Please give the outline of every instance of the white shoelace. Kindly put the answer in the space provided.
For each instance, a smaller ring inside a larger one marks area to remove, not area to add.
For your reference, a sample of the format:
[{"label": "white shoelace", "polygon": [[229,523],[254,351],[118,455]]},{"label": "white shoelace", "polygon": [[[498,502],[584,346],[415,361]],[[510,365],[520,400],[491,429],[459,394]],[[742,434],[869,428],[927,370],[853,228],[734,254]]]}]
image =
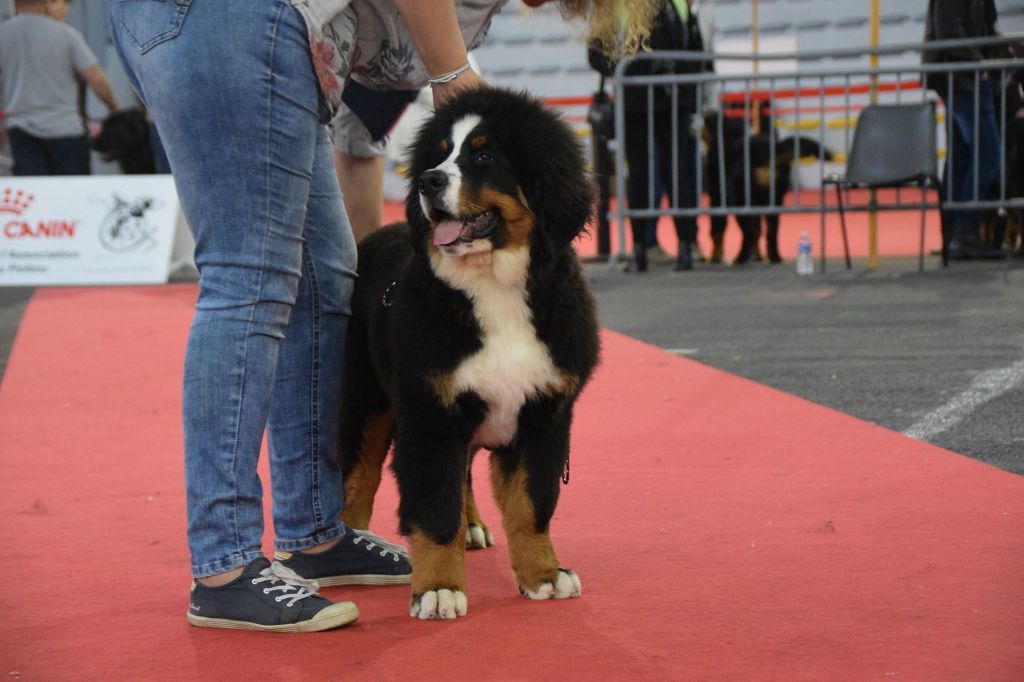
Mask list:
[{"label": "white shoelace", "polygon": [[263,588],[264,593],[269,594],[274,591],[281,591],[285,593],[275,597],[275,601],[280,602],[288,600],[286,605],[290,607],[300,600],[317,594],[320,584],[315,580],[304,579],[292,570],[275,560],[271,565],[260,572],[261,577],[252,579],[254,585],[269,581],[271,586]]},{"label": "white shoelace", "polygon": [[375,546],[381,548],[380,556],[385,557],[389,554],[393,555],[396,562],[402,557],[408,559],[408,551],[405,546],[389,542],[383,538],[367,530],[361,530],[351,529],[358,537],[353,540],[353,544],[360,544],[364,539],[367,543],[366,548],[371,551]]}]

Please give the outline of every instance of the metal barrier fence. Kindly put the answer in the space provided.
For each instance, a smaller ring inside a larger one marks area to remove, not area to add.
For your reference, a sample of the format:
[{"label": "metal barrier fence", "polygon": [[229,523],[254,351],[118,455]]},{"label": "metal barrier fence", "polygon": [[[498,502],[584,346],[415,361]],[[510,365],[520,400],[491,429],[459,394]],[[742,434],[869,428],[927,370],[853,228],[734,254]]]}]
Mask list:
[{"label": "metal barrier fence", "polygon": [[[1021,56],[965,63],[922,64],[917,57],[910,63],[905,55],[967,46],[990,48],[1024,44],[1024,33],[991,38],[910,43],[875,48],[765,54],[666,52],[639,53],[618,63],[612,81],[614,88],[615,207],[606,216],[618,224],[618,254],[611,254],[612,261],[625,254],[625,219],[712,216],[754,216],[833,211],[837,205],[823,204],[824,194],[813,193],[817,201],[807,201],[799,189],[816,188],[825,176],[842,171],[858,110],[869,103],[935,102],[939,157],[946,156],[946,169],[954,169],[954,145],[946,145],[946,117],[952,114],[958,96],[972,96],[974,131],[972,148],[973,187],[968,198],[945,197],[944,210],[1024,209],[1024,194],[1010,194],[1007,179],[1007,118],[1008,88],[1012,82],[1020,86],[1024,60]],[[626,90],[641,87],[646,97],[647,158],[648,195],[645,208],[632,208],[627,202],[625,145],[628,121],[639,114],[626,111]],[[991,189],[979,186],[979,114],[982,90],[978,85],[988,77],[993,84],[999,136],[998,176]],[[661,177],[668,204],[667,208],[655,194],[655,90],[671,101],[671,177]],[[713,61],[717,65],[739,61],[753,64],[749,73],[729,74],[704,73],[641,75],[625,75],[626,68],[638,61]],[[778,160],[793,158],[793,201],[783,202],[790,180],[768,171],[768,197],[756,200],[752,186],[757,170],[751,159],[767,145],[768,168],[775,168]],[[851,210],[921,210],[920,193],[896,190],[894,199],[848,204]],[[805,62],[839,61],[900,55],[899,64],[872,67],[802,66]],[[699,130],[708,148],[693,144],[693,162],[679,158],[680,135],[693,135]],[[696,126],[677,105],[686,88],[695,99],[699,113]],[[687,179],[698,201],[680,201],[678,178],[688,164],[693,174]],[[727,168],[742,163],[743,190],[727,187]],[[945,79],[942,96],[924,86],[924,77]],[[969,95],[957,91],[953,81],[975,83]],[[812,148],[813,159],[801,158],[800,145]],[[797,67],[776,68],[782,62],[797,62]],[[709,206],[699,199],[706,194],[713,195]],[[946,176],[943,184],[952,184],[953,176]],[[758,138],[759,123],[767,127]],[[794,132],[788,137],[778,132]]]}]

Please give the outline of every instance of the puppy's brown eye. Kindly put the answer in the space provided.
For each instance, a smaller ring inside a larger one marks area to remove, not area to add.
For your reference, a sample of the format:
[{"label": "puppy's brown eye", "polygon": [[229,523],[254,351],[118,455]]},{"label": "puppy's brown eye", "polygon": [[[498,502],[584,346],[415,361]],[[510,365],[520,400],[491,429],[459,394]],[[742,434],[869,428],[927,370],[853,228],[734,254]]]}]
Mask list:
[{"label": "puppy's brown eye", "polygon": [[474,161],[477,165],[484,166],[490,165],[495,161],[494,157],[490,154],[486,152],[479,152],[474,156]]}]

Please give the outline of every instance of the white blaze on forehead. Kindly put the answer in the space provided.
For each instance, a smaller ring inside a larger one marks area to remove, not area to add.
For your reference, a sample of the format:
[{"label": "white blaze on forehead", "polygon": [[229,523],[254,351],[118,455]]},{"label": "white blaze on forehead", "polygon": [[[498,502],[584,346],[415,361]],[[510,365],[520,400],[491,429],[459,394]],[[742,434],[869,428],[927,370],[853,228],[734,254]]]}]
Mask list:
[{"label": "white blaze on forehead", "polygon": [[471,114],[458,119],[452,127],[451,134],[451,149],[448,157],[435,169],[444,171],[448,177],[448,184],[443,197],[443,206],[449,213],[456,214],[459,194],[461,187],[461,171],[455,162],[467,138],[480,123],[482,119],[479,115]]},{"label": "white blaze on forehead", "polygon": [[449,156],[436,168],[448,171],[454,168],[457,172],[457,168],[455,161],[466,139],[469,135],[480,123],[482,119],[479,115],[471,114],[463,117],[457,120],[452,127],[451,136],[452,147]]}]

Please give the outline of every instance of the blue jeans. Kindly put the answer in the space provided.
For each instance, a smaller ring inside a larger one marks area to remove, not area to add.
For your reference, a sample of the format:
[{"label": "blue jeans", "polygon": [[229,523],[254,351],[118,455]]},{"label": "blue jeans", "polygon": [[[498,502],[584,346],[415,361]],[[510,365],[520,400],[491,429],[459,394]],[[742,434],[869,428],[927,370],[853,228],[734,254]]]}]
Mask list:
[{"label": "blue jeans", "polygon": [[194,577],[205,577],[241,566],[261,555],[262,485],[256,470],[263,433],[268,433],[276,549],[294,552],[344,535],[341,476],[337,460],[342,363],[356,264],[355,248],[331,159],[326,129],[318,121],[318,89],[302,19],[287,0],[240,1],[236,0],[107,0],[112,36],[130,79],[153,116],[166,149],[185,216],[195,238],[200,287],[185,357],[183,406],[189,547]]},{"label": "blue jeans", "polygon": [[[977,144],[975,149],[975,94],[972,75],[969,88],[958,88],[953,94],[952,110],[947,112],[947,159],[943,181],[943,201],[961,202],[986,199],[992,184],[999,173],[999,138],[995,114],[992,84],[990,79],[979,80],[978,101]],[[950,209],[946,214],[946,226],[950,237],[977,229],[977,212]],[[977,175],[975,171],[975,154],[977,154]],[[978,190],[975,197],[975,181],[976,177]]]},{"label": "blue jeans", "polygon": [[53,138],[39,138],[18,128],[10,128],[8,132],[9,145],[14,161],[13,174],[19,176],[78,175],[91,175],[89,136]]}]

